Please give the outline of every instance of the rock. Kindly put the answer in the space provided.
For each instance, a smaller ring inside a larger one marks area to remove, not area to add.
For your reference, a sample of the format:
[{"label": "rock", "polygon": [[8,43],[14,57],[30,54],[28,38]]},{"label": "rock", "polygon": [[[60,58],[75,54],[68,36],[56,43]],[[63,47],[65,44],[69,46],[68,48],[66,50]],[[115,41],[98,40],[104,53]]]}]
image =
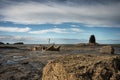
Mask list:
[{"label": "rock", "polygon": [[13,44],[17,45],[23,45],[25,43],[21,42],[18,42]]},{"label": "rock", "polygon": [[95,36],[93,35],[91,35],[89,39],[89,43],[94,43],[95,45],[96,41]]},{"label": "rock", "polygon": [[43,49],[41,50],[48,51],[60,51],[61,46],[57,46],[56,48],[54,44],[50,46]]},{"label": "rock", "polygon": [[4,45],[4,43],[2,42],[0,42],[0,45]]},{"label": "rock", "polygon": [[32,51],[42,51],[43,46],[39,45],[41,46],[36,46],[29,48],[30,47],[26,48]]},{"label": "rock", "polygon": [[19,49],[19,48],[11,46],[0,46],[0,49]]},{"label": "rock", "polygon": [[36,51],[36,47],[34,47],[30,49],[33,51]]},{"label": "rock", "polygon": [[89,43],[88,45],[91,46],[95,46],[97,44],[93,43]]},{"label": "rock", "polygon": [[8,45],[11,43],[6,43]]},{"label": "rock", "polygon": [[36,50],[41,51],[43,46],[36,46],[36,48],[35,46]]},{"label": "rock", "polygon": [[29,47],[26,49],[33,51],[60,51],[61,46],[59,46],[55,47],[54,43],[53,45],[47,46],[48,47],[40,45],[39,46],[35,46],[30,48]]},{"label": "rock", "polygon": [[119,80],[120,74],[120,56],[114,56],[116,55],[112,56],[108,55],[104,56],[103,55],[99,56],[95,55],[84,55],[80,54],[78,55],[73,55],[62,57],[60,57],[60,58],[50,62],[43,68],[43,71],[42,80]]},{"label": "rock", "polygon": [[100,49],[100,53],[113,54],[114,54],[114,48],[111,46],[104,46]]},{"label": "rock", "polygon": [[22,60],[21,59],[20,64],[26,65],[27,64],[29,64],[30,60],[28,59],[24,59],[26,60]]}]

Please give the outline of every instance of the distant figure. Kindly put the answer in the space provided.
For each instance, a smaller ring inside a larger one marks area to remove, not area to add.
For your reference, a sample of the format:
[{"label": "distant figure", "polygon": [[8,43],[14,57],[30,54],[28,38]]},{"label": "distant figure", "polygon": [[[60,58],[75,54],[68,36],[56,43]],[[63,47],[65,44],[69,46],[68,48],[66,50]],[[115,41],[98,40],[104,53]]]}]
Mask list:
[{"label": "distant figure", "polygon": [[91,43],[95,44],[96,42],[95,36],[93,35],[91,35],[89,39],[89,43]]}]

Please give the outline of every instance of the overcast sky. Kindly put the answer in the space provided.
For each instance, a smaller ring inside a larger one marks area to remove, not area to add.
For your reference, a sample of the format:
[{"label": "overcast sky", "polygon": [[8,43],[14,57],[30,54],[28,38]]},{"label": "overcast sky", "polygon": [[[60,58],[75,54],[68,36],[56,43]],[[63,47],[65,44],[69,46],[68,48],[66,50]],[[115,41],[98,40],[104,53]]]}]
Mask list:
[{"label": "overcast sky", "polygon": [[96,39],[98,43],[115,43],[120,44],[120,0],[0,0],[0,41],[3,42],[8,42],[12,43],[15,42],[19,42],[21,41],[27,43],[33,43],[31,44],[38,43],[48,43],[48,39],[51,38],[51,42],[54,43],[62,43],[60,44],[67,43],[65,44],[72,43],[77,43],[88,42],[89,36],[93,34],[96,36]]}]

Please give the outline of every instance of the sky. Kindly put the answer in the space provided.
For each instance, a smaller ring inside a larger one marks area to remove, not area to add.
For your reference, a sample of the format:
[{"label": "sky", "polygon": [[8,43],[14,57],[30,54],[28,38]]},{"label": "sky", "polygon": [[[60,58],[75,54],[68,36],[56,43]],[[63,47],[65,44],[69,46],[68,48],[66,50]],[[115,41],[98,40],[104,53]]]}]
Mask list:
[{"label": "sky", "polygon": [[48,43],[49,37],[51,42],[51,43],[62,44],[71,44],[84,43],[88,43],[90,35],[95,35],[97,44],[98,43],[105,44],[120,44],[120,0],[0,0],[0,42],[10,43],[19,42],[23,42],[27,44],[44,44]]}]

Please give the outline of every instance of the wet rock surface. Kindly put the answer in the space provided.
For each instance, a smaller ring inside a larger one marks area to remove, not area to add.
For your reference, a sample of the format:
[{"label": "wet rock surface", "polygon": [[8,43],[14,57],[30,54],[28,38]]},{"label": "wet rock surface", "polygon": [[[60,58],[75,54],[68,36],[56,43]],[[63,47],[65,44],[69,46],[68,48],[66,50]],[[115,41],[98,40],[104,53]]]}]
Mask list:
[{"label": "wet rock surface", "polygon": [[50,62],[44,67],[43,72],[42,80],[119,80],[120,78],[119,79],[120,73],[120,56],[103,55],[100,56],[96,55],[86,55],[78,54],[80,55],[76,54],[78,55],[71,55],[63,57],[60,58]]},{"label": "wet rock surface", "polygon": [[7,59],[3,59],[3,61],[1,61],[0,70],[0,80],[37,80],[37,79],[41,80],[42,72],[42,68],[46,65],[40,62],[42,61],[36,61],[38,60],[34,61],[36,60],[31,60],[30,58],[22,56],[13,56]]},{"label": "wet rock surface", "polygon": [[100,53],[107,54],[114,54],[114,48],[111,46],[104,46],[100,49]]},{"label": "wet rock surface", "polygon": [[[45,66],[49,61],[53,61],[55,59],[59,59],[59,57],[70,56],[68,55],[85,54],[97,54],[99,57],[99,51],[101,47],[102,46],[88,46],[72,45],[61,45],[61,50],[59,51],[31,51],[26,48],[36,46],[38,45],[10,45],[6,46],[6,44],[4,49],[3,47],[5,46],[1,46],[2,48],[0,50],[0,80],[42,80],[42,75],[43,69]],[[119,46],[115,46],[115,54],[120,54],[120,51]],[[120,80],[119,79],[120,75],[117,72],[116,79]],[[106,68],[103,72],[105,74],[112,73],[110,72],[106,72]],[[90,70],[87,74],[93,75],[92,74],[92,70]],[[80,69],[83,69],[84,67],[85,66],[81,66]],[[115,68],[120,69],[117,66],[119,66],[118,64]],[[86,77],[86,74],[83,75]],[[9,47],[11,47],[13,48],[7,48]],[[12,47],[16,47],[17,48],[14,48]],[[116,64],[116,62],[113,63]],[[74,76],[73,74],[72,76]],[[52,78],[51,80],[53,80]]]}]

